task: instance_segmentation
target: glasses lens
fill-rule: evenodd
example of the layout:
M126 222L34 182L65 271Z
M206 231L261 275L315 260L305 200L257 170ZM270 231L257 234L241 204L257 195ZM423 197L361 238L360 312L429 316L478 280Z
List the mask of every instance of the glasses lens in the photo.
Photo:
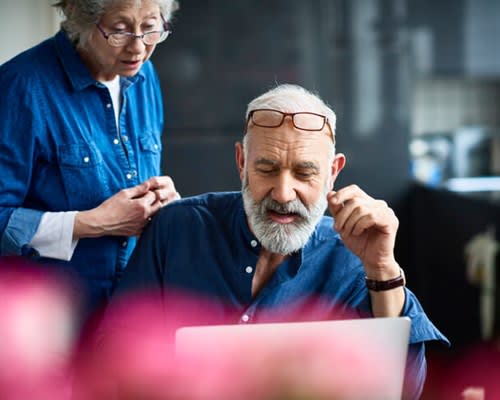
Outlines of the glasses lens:
M131 36L125 33L114 33L109 35L108 39L108 43L112 46L116 47L120 47L123 46L129 42Z
M168 38L171 35L172 31L168 30L164 31L161 31L160 33L160 37L157 42L158 43L162 42Z
M254 110L252 113L252 121L255 125L263 127L277 127L281 125L284 116L281 112L272 110Z
M325 117L321 115L310 113L295 113L293 119L294 117L294 125L298 128L304 130L319 131L323 129L325 122Z
M148 32L144 34L143 40L145 44L150 45L156 44L157 43L166 39L162 39L162 34L165 32L159 31L151 31L153 32Z

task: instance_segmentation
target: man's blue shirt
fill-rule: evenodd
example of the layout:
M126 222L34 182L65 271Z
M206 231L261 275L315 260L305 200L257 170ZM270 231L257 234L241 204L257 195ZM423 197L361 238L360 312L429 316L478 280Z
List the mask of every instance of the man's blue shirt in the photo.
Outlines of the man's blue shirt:
M372 317L370 297L364 281L365 277L361 261L345 247L334 227L332 217L324 216L305 246L282 263L259 293L252 298L252 282L260 250L260 244L248 227L241 194L233 193L211 193L174 202L162 209L142 235L134 252L121 282L118 287L117 295L133 289L158 289L160 293L179 290L200 295L215 302L215 307L210 307L214 321L226 321L230 315L235 323L267 322L294 318L304 310L315 313L319 316L334 315ZM416 398L422 389L426 371L423 341L434 340L448 342L427 317L417 299L409 289L405 288L406 299L402 315L408 316L412 322L410 337L411 351L409 358L409 366L415 379L413 387L407 388L408 398ZM311 301L321 306L321 310L310 310Z
M22 53L0 67L0 255L37 255L37 251L28 246L39 224L43 212L78 211L94 208L121 189L133 186L152 176L160 175L161 135L163 127L163 107L158 78L150 62L146 62L136 76L120 79L122 94L118 130L109 91L105 86L94 79L64 32L59 32L53 37ZM80 239L70 262L42 258L38 261L60 266L81 279L88 290L87 295L92 303L99 303L106 295L125 266L136 240L123 237Z

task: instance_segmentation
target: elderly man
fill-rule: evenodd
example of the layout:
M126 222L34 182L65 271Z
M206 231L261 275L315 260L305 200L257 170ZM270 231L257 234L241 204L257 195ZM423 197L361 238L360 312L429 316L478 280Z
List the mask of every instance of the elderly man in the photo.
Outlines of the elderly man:
M335 152L335 114L319 97L296 85L280 85L250 102L247 110L245 134L242 143L236 143L236 161L242 183L242 192L212 193L177 201L161 210L142 235L120 285L119 292L135 287L157 287L163 294L177 290L200 294L220 305L213 316L216 322L236 311L234 322L249 323L277 320L289 320L309 304L319 299L324 316L333 311L365 317L408 316L412 321L408 367L413 379L407 379L405 397L416 398L421 394L426 372L424 342L430 340L448 341L428 319L414 295L406 288L404 275L394 256L394 245L399 220L384 201L374 199L354 185L333 191L335 180L346 163L345 155ZM333 217L323 216L327 207Z

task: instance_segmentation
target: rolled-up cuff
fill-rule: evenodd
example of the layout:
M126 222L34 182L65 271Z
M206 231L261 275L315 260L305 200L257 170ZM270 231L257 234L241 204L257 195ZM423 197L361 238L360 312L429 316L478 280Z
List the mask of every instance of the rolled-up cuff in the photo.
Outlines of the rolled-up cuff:
M1 254L4 255L25 255L31 241L39 225L41 219L44 213L41 211L23 208L18 208L11 214L6 228L1 238L0 244Z
M406 296L402 316L406 316L410 318L412 323L411 326L409 343L413 344L433 340L441 341L450 347L450 342L434 325L429 319L413 293L407 288L405 288L405 294Z

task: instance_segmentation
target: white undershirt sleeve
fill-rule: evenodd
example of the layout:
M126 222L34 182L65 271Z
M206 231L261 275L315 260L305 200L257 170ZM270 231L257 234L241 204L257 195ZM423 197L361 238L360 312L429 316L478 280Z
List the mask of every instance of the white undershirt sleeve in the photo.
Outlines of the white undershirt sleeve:
M78 241L73 239L73 231L75 218L77 211L69 212L44 212L37 230L30 243L30 245L36 249L42 257L47 257L67 261L71 260Z

